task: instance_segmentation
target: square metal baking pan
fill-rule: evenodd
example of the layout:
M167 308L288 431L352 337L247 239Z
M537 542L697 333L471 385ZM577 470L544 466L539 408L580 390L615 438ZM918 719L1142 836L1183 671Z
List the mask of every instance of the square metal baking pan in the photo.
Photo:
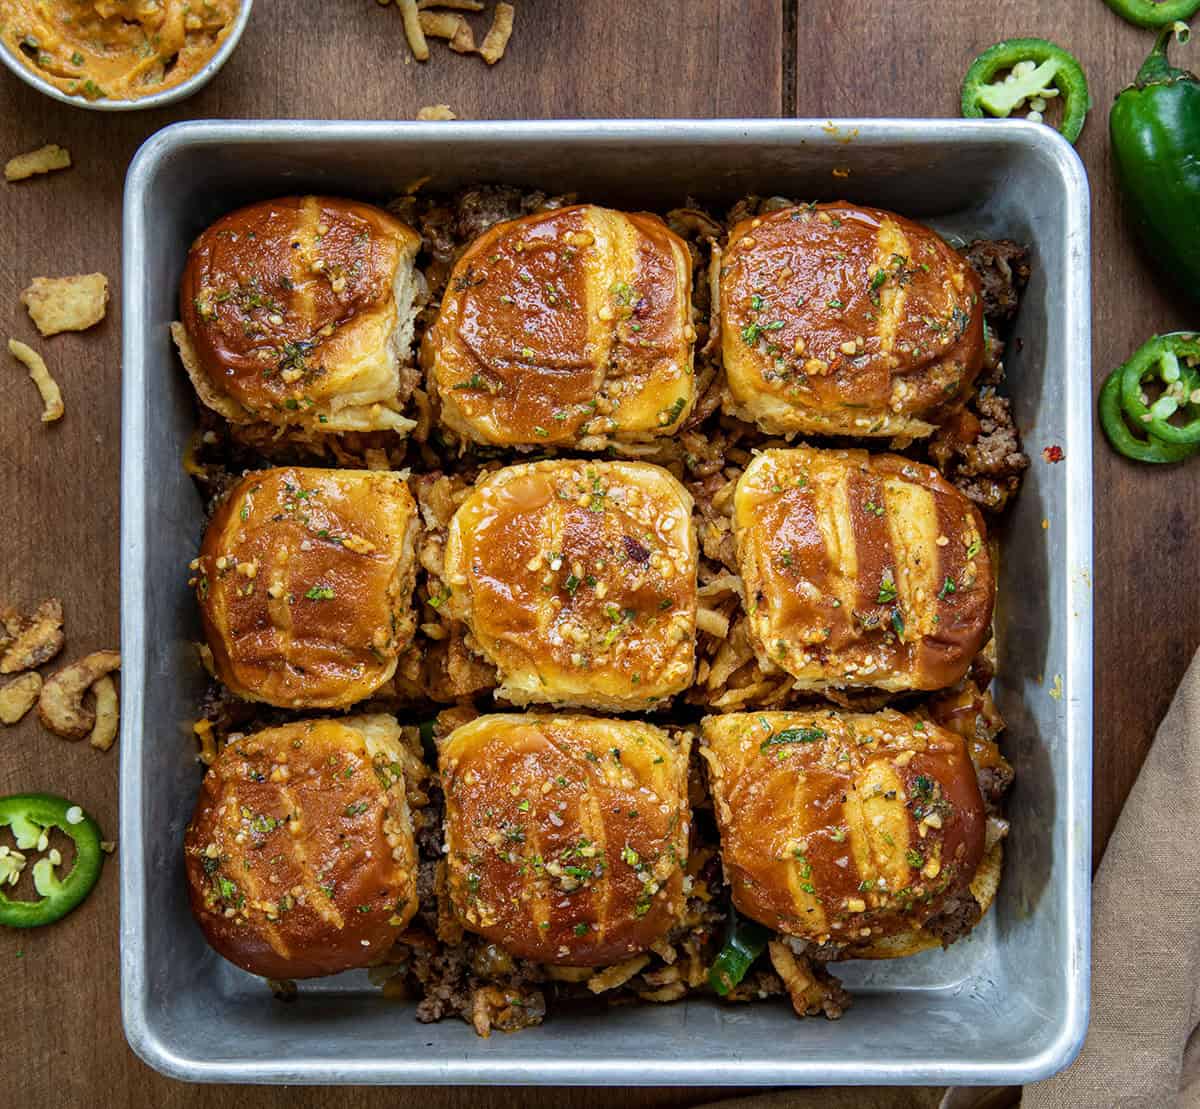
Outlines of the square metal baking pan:
M1088 185L1073 148L1041 124L935 120L725 121L475 123L193 122L168 127L147 141L129 170L125 196L122 541L123 718L121 744L122 997L125 1032L133 1049L157 1070L184 1080L276 1083L701 1084L705 1085L1022 1083L1046 1077L1068 1063L1082 1043L1088 1012L1092 680L1092 509ZM190 240L215 217L246 201L309 190L383 200L422 179L430 190L491 181L535 186L618 206L664 210L690 196L722 204L749 192L874 203L931 223L947 235L1010 237L1033 247L1034 270L1007 358L1009 388L1033 463L1001 534L996 698L1009 726L1002 745L1017 769L1004 878L995 907L978 929L951 949L891 962L842 964L839 970L856 1001L842 1021L797 1020L783 1001L734 1007L703 1000L593 1012L557 1012L540 1027L481 1041L461 1020L419 1025L410 1005L384 1000L360 972L301 986L297 1002L286 1005L208 949L187 908L180 842L201 778L189 727L204 680L192 646L199 629L185 574L202 529L202 502L180 463L194 420L192 392L168 339L181 269ZM1064 446L1065 461L1048 465L1040 453L1050 443Z

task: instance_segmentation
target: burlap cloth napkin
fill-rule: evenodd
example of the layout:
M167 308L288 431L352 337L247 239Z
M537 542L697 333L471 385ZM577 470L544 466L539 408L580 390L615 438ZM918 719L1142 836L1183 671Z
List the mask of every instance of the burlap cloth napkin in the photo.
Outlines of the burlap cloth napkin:
M1066 1071L1048 1081L1018 1090L840 1088L778 1092L719 1101L720 1109L775 1109L816 1106L832 1109L990 1109L1019 1104L1024 1109L1200 1109L1200 651L1190 665L1120 817L1093 883L1092 1009L1088 1036L1079 1058Z

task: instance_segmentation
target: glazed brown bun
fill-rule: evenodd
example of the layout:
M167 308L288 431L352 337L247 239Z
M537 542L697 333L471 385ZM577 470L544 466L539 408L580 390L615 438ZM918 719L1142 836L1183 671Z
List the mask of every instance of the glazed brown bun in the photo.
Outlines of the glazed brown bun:
M891 957L912 953L940 942L921 926L958 898L975 896L980 914L992 900L999 872L999 844L985 857L985 812L975 772L961 736L890 709L869 715L823 710L743 713L707 717L702 724L702 748L720 831L723 869L737 910L773 929L840 953L841 957Z
M976 507L933 468L897 455L801 448L764 450L744 471L734 493L734 531L752 642L761 664L794 675L796 689L817 691L829 688L871 687L893 691L941 689L958 682L989 638L995 591L994 575L982 519Z
M687 688L693 676L696 611L697 550L690 493L665 469L646 463L563 460L506 467L485 477L455 513L446 538L444 577L450 588L448 612L469 624L476 649L498 668L502 684L496 694L515 704L534 702L617 710L643 709Z
M181 322L172 328L182 359L202 402L236 424L263 422L329 432L390 430L405 433L415 424L401 413L416 381L412 348L416 301L425 284L413 265L421 241L416 232L381 209L349 200L307 196L266 201L231 212L204 231L191 246L180 287Z
M414 502L402 476L388 471L330 470L290 467L247 473L231 490L210 521L190 582L195 588L216 675L235 695L290 709L348 707L370 695L393 676L399 654L412 638L416 620L411 605L419 524Z
M674 433L691 410L694 398L691 304L691 260L685 243L656 216L578 205L500 223L487 230L466 249L451 273L437 320L423 337L422 360L440 403L442 421L462 438L492 445L575 445L592 450L610 440L637 441Z
M439 765L444 789L449 898L458 922L514 955L552 965L595 966L616 963L664 938L680 920L686 903L683 886L689 831L687 785L690 736L627 720L529 714L481 716L439 740Z
M770 433L923 437L964 403L982 364L984 340L980 281L964 258L929 229L893 213L840 203L779 209L736 224L730 235L720 286L721 341L732 411Z
M382 958L416 910L416 856L403 767L419 756L403 747L399 725L388 715L297 722L246 736L226 746L210 767L185 837L185 862L193 913L210 944L227 960L254 974L276 979L316 977L370 964Z

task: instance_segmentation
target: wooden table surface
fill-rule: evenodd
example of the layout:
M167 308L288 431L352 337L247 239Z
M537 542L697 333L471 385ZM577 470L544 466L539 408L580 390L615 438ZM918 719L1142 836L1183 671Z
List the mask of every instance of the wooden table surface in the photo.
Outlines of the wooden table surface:
M447 103L462 117L954 115L960 77L976 52L1002 37L1037 34L1069 47L1087 67L1096 106L1079 147L1093 181L1094 371L1096 382L1150 333L1198 323L1143 264L1118 218L1106 134L1106 109L1148 49L1147 35L1119 21L1100 0L1051 5L1017 0L966 0L951 6L916 0L861 0L845 5L783 0L517 0L517 27L507 57L494 68L437 47L428 66L409 61L395 12L365 0L267 0L258 5L239 51L208 90L171 110L121 115L91 114L52 102L0 71L0 159L51 141L69 146L76 164L71 172L0 189L0 328L43 349L63 387L68 413L57 426L42 427L33 389L15 362L7 367L0 415L0 599L31 607L45 595L61 595L67 612L68 657L118 644L118 478L120 455L120 203L125 165L144 138L170 121L193 117L412 118L422 104ZM5 1086L25 1109L79 1105L182 1107L426 1104L433 1106L598 1105L614 1101L610 1091L283 1091L188 1087L160 1078L133 1057L122 1037L118 1000L118 881L110 865L97 892L66 924L30 934L0 934L0 997L5 998ZM1095 847L1097 859L1184 667L1200 639L1200 593L1193 582L1200 516L1196 469L1162 472L1118 460L1100 438L1096 452L1096 730ZM30 718L0 733L0 793L49 788L85 803L111 834L117 823L117 757L61 742ZM32 276L95 271L110 275L115 299L105 323L90 332L39 341L17 297ZM645 1090L621 1094L629 1107L699 1104L720 1094L702 1090Z

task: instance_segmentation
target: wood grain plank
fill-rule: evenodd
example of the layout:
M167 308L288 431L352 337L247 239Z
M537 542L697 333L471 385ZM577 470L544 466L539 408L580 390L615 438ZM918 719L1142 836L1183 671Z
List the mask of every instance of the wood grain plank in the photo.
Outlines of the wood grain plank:
M430 64L409 60L396 11L365 0L264 0L257 5L242 45L221 75L200 95L169 110L119 115L92 114L54 103L0 71L0 159L54 140L71 149L76 167L62 175L0 188L0 329L41 349L63 386L68 412L58 427L43 428L36 391L0 346L0 480L4 526L0 531L0 599L27 606L52 593L64 598L70 658L118 641L120 405L120 217L124 170L140 143L162 125L189 117L413 118L421 105L446 102L463 118L773 115L781 110L782 19L773 0L606 0L601 5L564 0L517 0L517 26L507 56L494 68L436 45ZM590 1108L610 1102L611 1090L507 1091L503 1090L313 1091L189 1087L162 1079L132 1057L120 1028L117 868L113 860L94 896L63 925L30 933L0 932L0 987L14 1019L6 1025L5 1052L11 1069L6 1084L28 1109L108 1103L116 1109L234 1109L250 1104L270 1107L424 1105L437 1109L481 1109L519 1104ZM58 740L29 719L0 733L0 795L31 788L61 792L86 805L111 835L117 823L117 758ZM95 271L109 274L114 299L105 323L88 333L40 340L16 297L32 276ZM717 1091L642 1090L620 1095L632 1109L697 1103Z
M1002 38L1033 35L1048 38L1074 52L1089 76L1094 106L1078 147L1088 170L1092 189L1094 310L1093 369L1095 386L1152 333L1196 326L1196 316L1146 263L1123 222L1114 182L1107 133L1107 114L1114 97L1132 79L1153 38L1120 20L1099 0L1033 7L1015 0L947 6L885 0L864 0L851 6L801 6L797 29L796 115L948 116L958 114L959 82L976 53ZM1096 497L1095 552L1096 689L1094 860L1098 859L1175 689L1200 639L1200 593L1184 584L1200 540L1200 466L1161 468L1130 463L1111 452L1097 425L1094 470ZM1196 69L1195 52L1179 56Z

